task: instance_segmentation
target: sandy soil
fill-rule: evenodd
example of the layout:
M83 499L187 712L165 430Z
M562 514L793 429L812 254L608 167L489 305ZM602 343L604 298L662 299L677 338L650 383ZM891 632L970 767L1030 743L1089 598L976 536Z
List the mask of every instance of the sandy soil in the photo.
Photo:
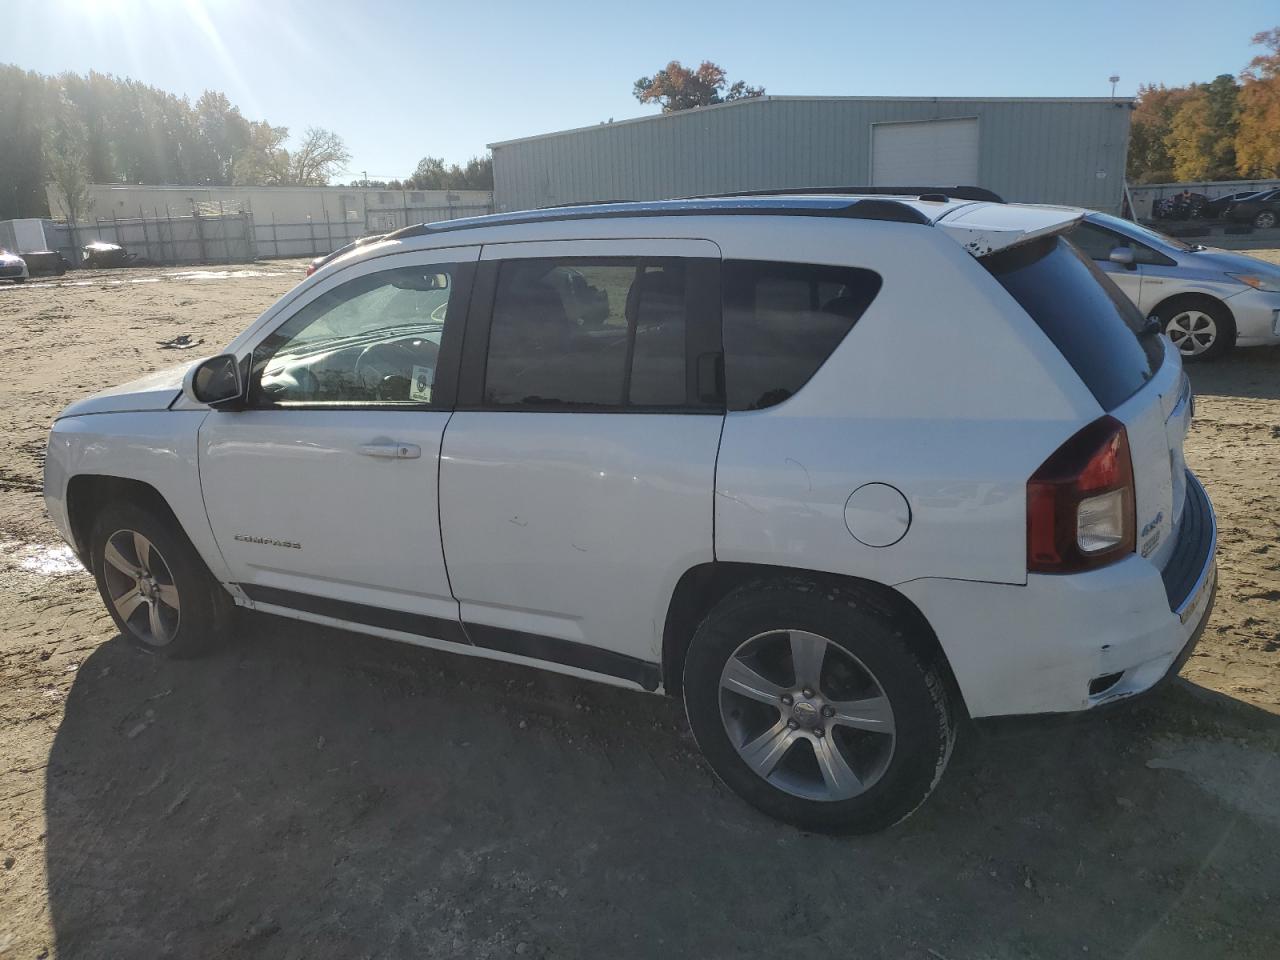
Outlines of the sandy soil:
M676 704L566 679L261 617L246 617L238 641L207 661L174 664L140 654L118 637L88 577L56 540L39 498L42 451L51 417L70 399L191 356L157 343L187 333L212 353L303 275L301 262L219 268L110 271L0 289L0 862L0 957L726 956L792 953L889 958L1280 957L1280 638L1280 351L1248 351L1191 372L1199 403L1187 459L1207 484L1221 520L1221 584L1215 617L1181 681L1142 703L1082 719L988 724L966 729L946 779L929 803L907 823L876 838L840 839L805 835L760 818L719 787L698 758Z

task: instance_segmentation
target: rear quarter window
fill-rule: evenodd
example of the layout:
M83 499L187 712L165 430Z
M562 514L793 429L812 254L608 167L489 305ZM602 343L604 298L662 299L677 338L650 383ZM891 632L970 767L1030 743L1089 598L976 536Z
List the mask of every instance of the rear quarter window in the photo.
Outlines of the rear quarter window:
M879 292L882 278L873 271L858 268L782 262L727 260L723 268L723 332L727 405L730 410L754 410L776 405L799 391L842 341Z
M1159 332L1146 332L1146 324L1139 310L1109 278L1064 238L1052 236L990 255L980 261L1035 322L1063 355L1104 410L1112 410L1137 392L1153 376L1163 359L1164 347Z

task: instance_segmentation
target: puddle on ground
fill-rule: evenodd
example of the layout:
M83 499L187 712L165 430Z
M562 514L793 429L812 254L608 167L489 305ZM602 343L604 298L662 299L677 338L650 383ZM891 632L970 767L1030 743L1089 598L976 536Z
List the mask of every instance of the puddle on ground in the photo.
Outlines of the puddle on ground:
M116 278L104 277L92 279L43 281L26 286L26 290L63 287L110 286L130 284L143 284L158 283L164 280L193 281L232 279L242 279L260 277L281 277L304 272L299 268L291 270L254 270L250 269L216 270L191 270L146 277L132 278Z
M242 270L194 270L168 274L167 279L185 280L230 279L283 276L287 273L280 271L261 271L240 269Z
M0 570L21 572L42 577L60 577L82 575L87 573L69 546L11 541L0 541Z

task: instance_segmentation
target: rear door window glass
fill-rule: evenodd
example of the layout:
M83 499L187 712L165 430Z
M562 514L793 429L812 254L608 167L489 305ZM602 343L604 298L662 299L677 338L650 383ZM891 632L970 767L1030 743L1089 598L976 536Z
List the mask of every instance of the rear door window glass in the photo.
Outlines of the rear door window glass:
M503 261L500 267L489 339L484 395L487 406L604 409L683 407L687 404L686 341L690 303L689 262L678 259L611 258L598 260L576 259L568 260L536 259Z
M882 282L878 274L868 270L848 267L778 262L726 260L723 271L723 329L728 407L732 410L758 409L778 404L799 391L833 352L877 295Z

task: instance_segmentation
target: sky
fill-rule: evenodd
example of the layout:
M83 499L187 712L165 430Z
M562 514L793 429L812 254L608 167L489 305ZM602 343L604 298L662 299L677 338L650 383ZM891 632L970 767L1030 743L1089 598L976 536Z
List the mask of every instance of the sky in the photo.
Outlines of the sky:
M1183 84L1241 70L1258 50L1249 46L1253 33L1280 25L1280 6L1273 0L1231 0L1214 4L1164 0L1154 16L1149 5L1111 0L980 2L743 0L727 4L483 0L469 4L386 0L6 0L6 24L0 35L0 61L45 73L95 70L133 78L194 100L205 89L222 90L249 119L265 119L299 133L311 125L332 129L344 138L354 158L343 179L405 177L426 154L457 162L482 153L491 142L656 113L631 95L633 82L675 59L691 66L710 58L737 78L780 95L911 96L1109 96L1109 75L1118 74L1117 95L1132 96L1140 83Z

